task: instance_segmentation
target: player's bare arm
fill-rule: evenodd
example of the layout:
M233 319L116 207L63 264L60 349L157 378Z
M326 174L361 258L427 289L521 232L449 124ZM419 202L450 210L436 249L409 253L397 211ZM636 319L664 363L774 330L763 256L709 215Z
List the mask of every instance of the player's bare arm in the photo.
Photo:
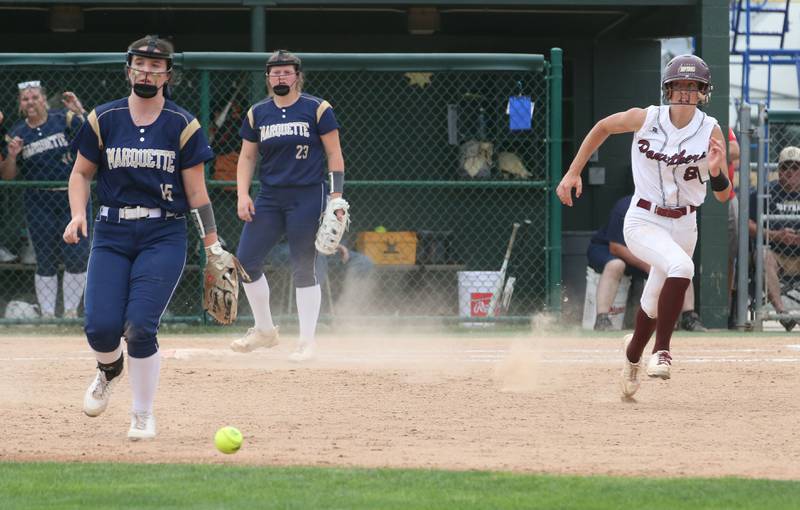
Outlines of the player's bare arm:
M210 204L210 200L205 181L204 164L201 163L182 171L182 180L188 204L191 210ZM202 239L205 247L210 246L218 241L218 237L216 232L207 232Z
M645 273L649 273L651 267L647 263L634 255L625 245L610 240L609 245L609 252L616 257L621 259L626 262L626 264L636 267Z
M340 142L339 133L338 128L325 134L320 136L322 142L325 150L328 164L328 168L330 172L344 172L344 162ZM336 194L332 193L333 198L341 196L341 193Z
M64 230L63 237L64 241L70 244L75 244L79 242L81 237L88 237L88 230L86 214L86 208L90 194L90 184L97 170L97 165L86 158L78 151L69 179L68 192L71 215L71 220Z
M329 172L344 172L344 161L340 143L339 130L337 129L320 136L322 142L325 149ZM331 198L340 198L343 194L332 191L331 192ZM337 217L341 220L345 211L340 209L336 211Z
M556 189L556 193L563 205L572 206L572 190L575 189L575 197L579 198L582 193L581 173L592 154L601 146L610 135L636 131L640 129L646 118L646 110L641 108L632 108L626 111L613 114L598 121L584 139L578 151L569 168Z
M712 131L709 141L708 156L709 174L712 180L712 188L715 198L720 202L725 202L729 199L731 184L727 178L727 163L725 143L720 126L715 126ZM727 186L722 187L723 182L727 182ZM715 186L714 181L718 184Z
M252 215L255 214L255 208L249 192L253 176L258 159L258 144L247 140L242 140L242 144L237 165L237 213L240 219L247 222L253 221Z

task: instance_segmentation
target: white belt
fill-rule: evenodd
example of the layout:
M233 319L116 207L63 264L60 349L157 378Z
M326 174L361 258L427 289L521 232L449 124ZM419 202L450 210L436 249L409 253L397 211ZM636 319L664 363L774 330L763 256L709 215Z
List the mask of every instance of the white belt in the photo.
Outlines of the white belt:
M132 206L117 209L119 218L121 220L136 220L150 218L158 218L162 217L162 209L158 208L149 208L141 206ZM111 208L104 206L100 206L100 217L108 217ZM167 211L166 213L166 217L172 217L176 215L175 213Z

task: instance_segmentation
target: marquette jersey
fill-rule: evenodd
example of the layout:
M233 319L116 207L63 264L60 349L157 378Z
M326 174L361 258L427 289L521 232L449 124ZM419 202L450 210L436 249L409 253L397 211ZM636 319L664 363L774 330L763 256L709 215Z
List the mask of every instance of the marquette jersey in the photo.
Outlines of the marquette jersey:
M177 213L185 213L189 208L183 185L181 171L212 159L213 153L197 119L170 100L166 100L161 113L153 124L146 126L135 126L131 117L126 97L98 107L89 114L85 123L73 142L74 147L85 157L98 165L97 182L97 194L102 205L111 207L144 206L150 208L160 208Z
M699 206L703 203L706 193L706 185L709 175L707 152L712 131L718 121L698 109L689 124L681 129L674 128L669 117L669 106L648 106L646 119L640 130L634 133L631 151L632 170L637 196L663 207L683 207L688 205Z
M302 186L323 183L326 171L324 148L320 136L339 128L331 106L328 102L310 95L302 93L295 103L285 108L278 107L271 97L252 106L243 120L240 134L243 139L258 144L260 156L259 177L262 186Z
M70 148L70 141L81 126L83 121L81 117L68 110L60 109L47 111L47 121L42 125L32 129L25 120L15 123L7 135L6 142L16 137L23 139L23 148L18 157L18 166L21 176L27 180L54 181L68 181L74 158ZM4 155L7 155L7 147L4 147Z

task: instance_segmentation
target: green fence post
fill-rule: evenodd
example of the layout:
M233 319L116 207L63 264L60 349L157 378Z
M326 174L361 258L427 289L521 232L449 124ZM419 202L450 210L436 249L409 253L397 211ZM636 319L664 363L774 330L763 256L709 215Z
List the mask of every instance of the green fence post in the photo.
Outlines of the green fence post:
M210 76L208 70L202 70L200 74L200 91L201 95L200 100L200 123L207 137L209 136L209 129L211 121L210 104ZM206 177L210 178L210 163L206 163L205 168Z
M208 138L209 130L211 122L210 101L210 74L208 70L202 70L200 74L200 119L201 125ZM198 275L200 303L203 303L204 296L203 283L203 273L201 270ZM207 181L211 176L211 162L205 163L205 173ZM201 266L204 267L206 260L205 255L205 251L201 249L199 256ZM207 315L201 309L199 318L204 326L207 322Z
M555 187L561 178L562 170L562 106L563 50L559 48L552 48L550 56L550 100L549 167L549 177L550 185L547 192L547 202L549 206L549 255L548 259L549 269L548 274L549 308L554 312L561 312L561 257L562 215L561 206L554 193Z

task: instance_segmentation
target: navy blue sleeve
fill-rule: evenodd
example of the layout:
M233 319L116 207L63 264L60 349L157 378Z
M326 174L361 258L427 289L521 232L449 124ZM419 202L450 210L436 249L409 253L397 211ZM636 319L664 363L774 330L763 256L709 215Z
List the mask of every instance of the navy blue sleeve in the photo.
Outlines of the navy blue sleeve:
M181 166L180 170L184 170L213 159L214 154L209 145L209 143L204 131L200 126L198 121L194 119L187 129L191 129L192 125L197 127L181 148L180 154Z
M73 153L79 153L94 164L99 164L101 159L101 149L100 149L97 135L89 122L84 122L81 126L77 134L71 143L70 148ZM89 115L95 115L94 111Z
M340 127L335 117L332 107L328 107L323 113L318 123L318 133L322 135L326 134Z
M625 197L619 200L618 200L611 212L609 218L607 233L609 242L615 242L622 245L626 245L623 232L624 222L625 215L630 204L630 197Z
M749 200L749 219L751 220L756 221L757 194L757 189L752 189L750 193Z
M242 139L255 143L259 143L260 140L258 131L254 128L255 124L255 107L251 107L247 114L242 117L242 125L239 133ZM251 121L254 124L251 126Z

